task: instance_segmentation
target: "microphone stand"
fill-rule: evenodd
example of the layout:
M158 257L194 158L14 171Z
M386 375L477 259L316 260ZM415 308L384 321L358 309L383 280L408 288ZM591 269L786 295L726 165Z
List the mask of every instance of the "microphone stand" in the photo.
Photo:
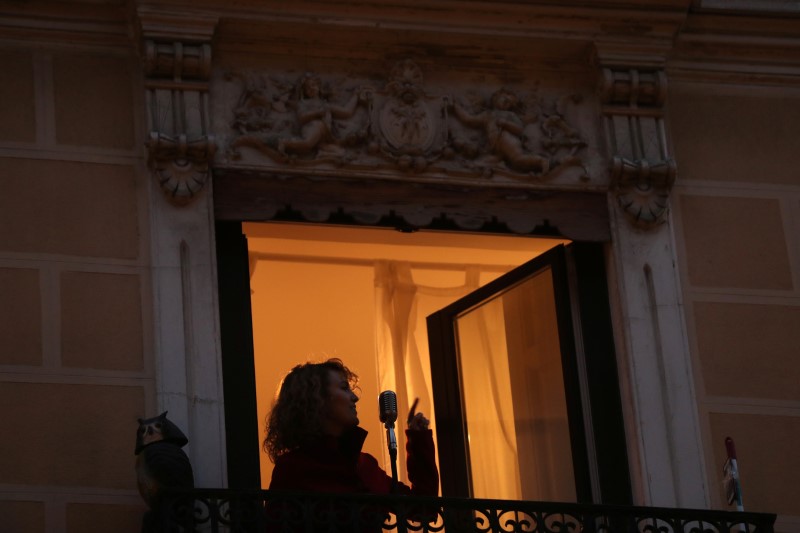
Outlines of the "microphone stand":
M397 461L397 442L394 427L394 421L387 421L385 424L388 447L390 458L392 477L391 493L395 493L398 484Z
M397 492L398 479L397 464L397 442L394 427L394 420L387 420L385 423L387 440L391 466L392 477L391 494L396 494ZM405 523L406 515L395 512L398 533L407 533L407 529Z

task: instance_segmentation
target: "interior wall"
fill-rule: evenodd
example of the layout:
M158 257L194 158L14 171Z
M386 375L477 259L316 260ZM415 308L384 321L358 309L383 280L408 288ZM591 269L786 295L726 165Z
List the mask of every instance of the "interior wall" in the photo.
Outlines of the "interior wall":
M264 438L264 423L281 378L294 364L338 356L360 376L359 416L362 426L370 432L364 450L383 460L386 471L390 471L383 429L378 416L378 374L376 350L376 303L373 262L377 259L413 261L412 270L415 283L440 287L463 285L465 265L483 265L486 271L480 278L481 285L565 240L512 236L496 236L427 232L408 234L386 229L269 223L265 224L244 223L251 259L251 293L260 440ZM273 465L262 449L261 464L262 486L268 487ZM430 415L433 407L422 402L418 410ZM401 429L398 433L398 445L404 450L404 437ZM421 321L428 311L420 309ZM418 343L427 345L426 339L417 339Z
M378 394L376 364L374 356L375 340L375 329L367 326L374 321L372 272L370 267L300 263L295 261L259 261L251 281L256 380L261 440L265 437L264 424L272 401L282 378L294 365L309 361L319 362L330 357L338 357L360 377L358 394L361 399L357 406L361 423L372 435L365 445L365 451L381 458L379 425L371 422L376 419ZM262 487L267 488L273 466L262 450L261 471Z

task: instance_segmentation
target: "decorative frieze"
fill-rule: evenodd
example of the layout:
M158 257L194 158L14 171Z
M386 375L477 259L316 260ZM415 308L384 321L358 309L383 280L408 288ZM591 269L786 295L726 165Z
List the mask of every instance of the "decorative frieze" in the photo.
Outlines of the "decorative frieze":
M666 77L662 69L641 67L631 68L607 67L602 69L601 98L605 128L611 156L610 189L615 196L619 205L634 223L645 228L662 222L668 207L668 199L676 174L676 164L669 154L666 134L663 119L663 109L666 99Z
M144 61L146 102L148 113L149 138L146 144L148 152L148 166L168 199L176 205L186 205L203 189L210 176L210 166L216 150L215 136L210 133L208 92L211 69L211 39L216 23L215 18L195 21L193 34L186 34L185 17L175 21L162 15L156 18L140 12L144 42Z
M422 70L411 60L397 62L384 81L325 76L314 73L305 74L237 72L229 75L228 81L239 84L240 95L233 109L227 155L230 160L241 161L253 150L267 158L268 164L285 170L299 167L318 175L342 167L352 175L368 176L383 172L398 176L408 175L467 178L522 183L540 183L570 172L578 182L589 179L586 158L587 141L574 120L584 102L576 95L545 97L535 88L485 87L477 88L431 89L426 86Z

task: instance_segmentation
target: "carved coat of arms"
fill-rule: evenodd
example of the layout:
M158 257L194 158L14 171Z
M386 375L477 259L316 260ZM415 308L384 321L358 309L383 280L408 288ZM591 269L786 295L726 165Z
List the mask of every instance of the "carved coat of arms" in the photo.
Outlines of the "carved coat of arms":
M430 151L438 137L439 145L443 144L441 137L441 111L434 106L424 92L422 85L422 73L417 65L408 60L396 65L391 74L391 80L387 85L388 96L380 110L378 117L381 132L390 150L400 153L421 154Z

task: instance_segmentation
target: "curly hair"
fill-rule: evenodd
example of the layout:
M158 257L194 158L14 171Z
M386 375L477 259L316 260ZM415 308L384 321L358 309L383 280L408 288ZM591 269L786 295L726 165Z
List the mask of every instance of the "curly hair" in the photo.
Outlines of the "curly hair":
M357 387L358 376L348 368L337 358L332 358L320 363L306 363L295 366L283 379L266 423L266 437L262 445L273 462L280 456L287 452L298 448L322 434L323 421L327 413L325 408L329 397L328 388L330 384L329 375L331 370L343 374L353 390Z

